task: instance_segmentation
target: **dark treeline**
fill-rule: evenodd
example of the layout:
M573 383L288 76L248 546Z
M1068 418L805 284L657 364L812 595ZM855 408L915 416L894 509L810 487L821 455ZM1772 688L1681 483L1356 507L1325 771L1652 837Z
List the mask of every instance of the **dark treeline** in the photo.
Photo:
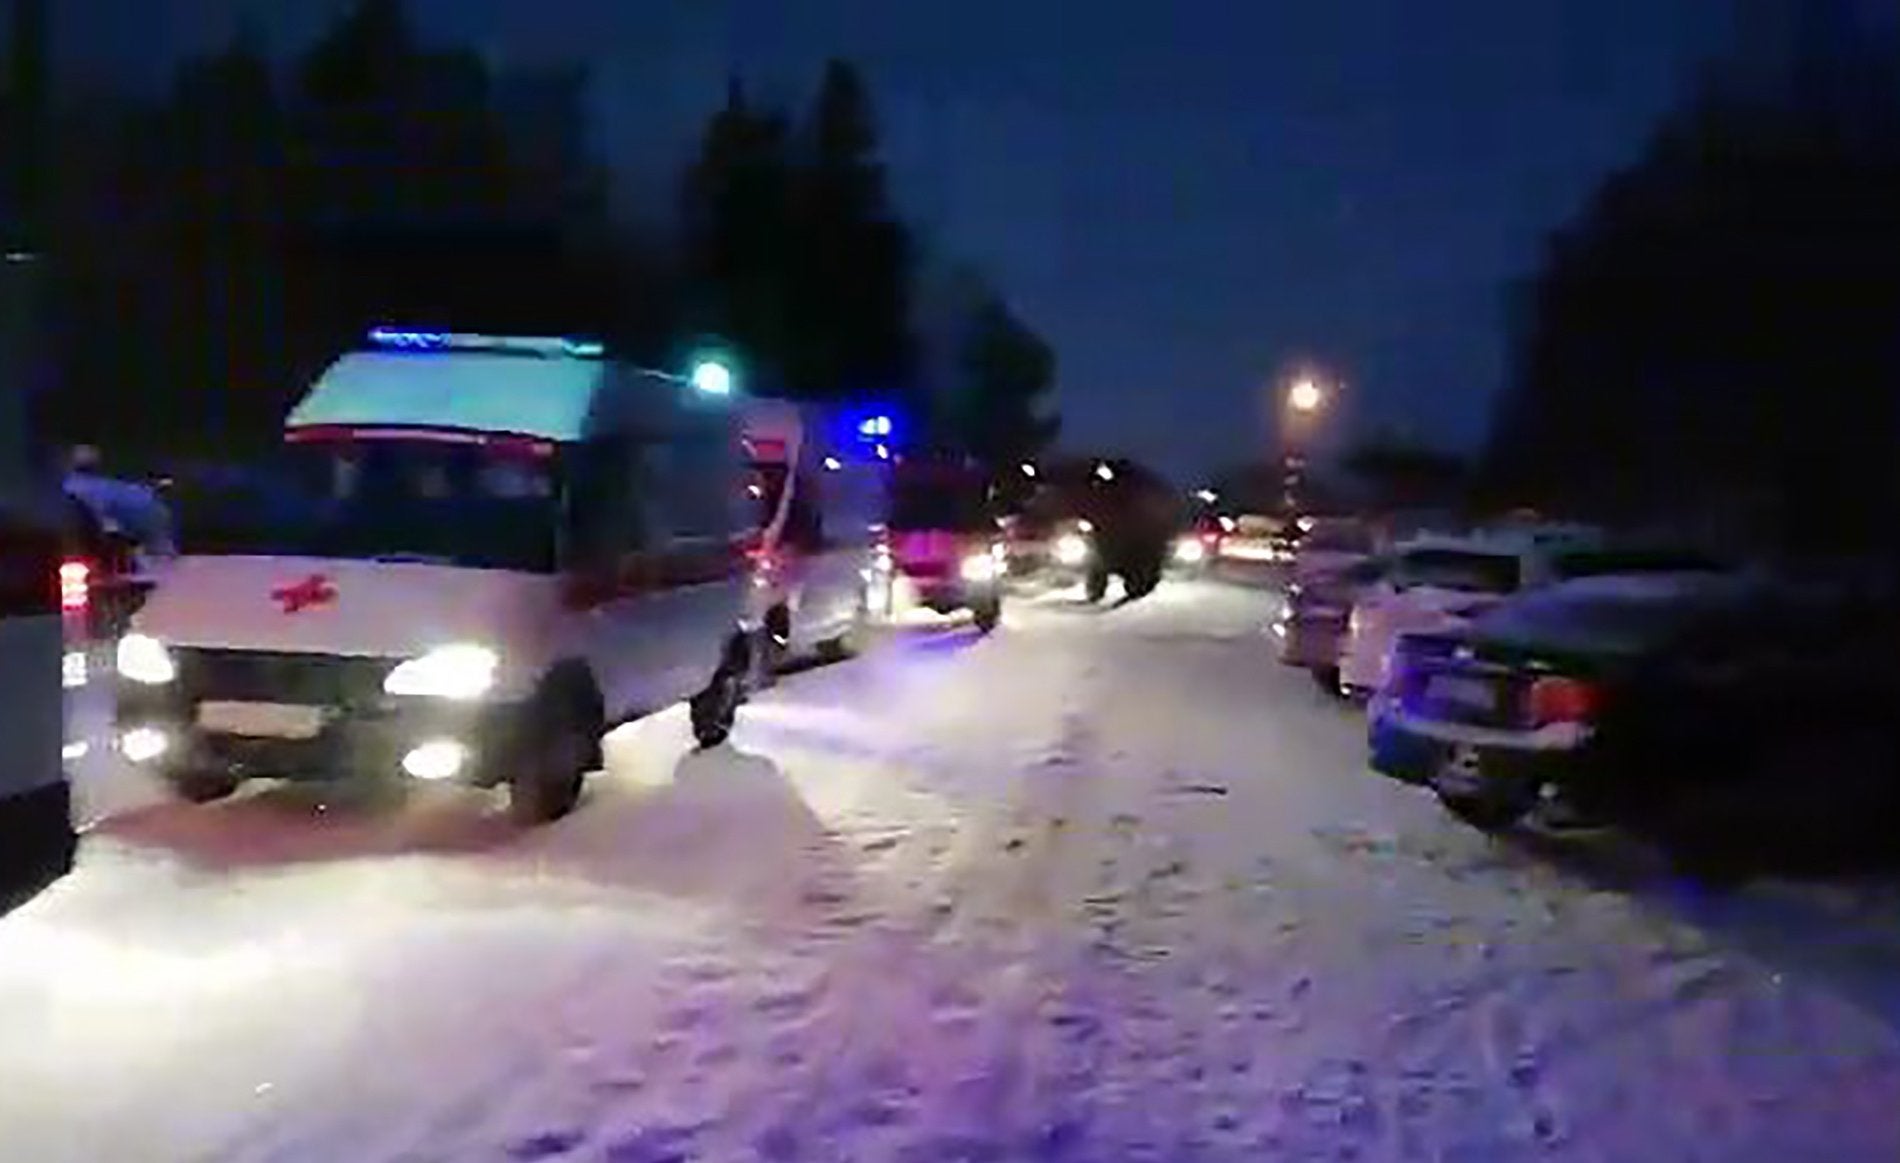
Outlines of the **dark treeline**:
M1544 267L1519 300L1516 379L1501 399L1485 464L1492 493L1584 516L1669 523L1755 549L1796 554L1892 552L1900 529L1900 50L1892 39L1854 31L1798 46L1796 64L1769 82L1755 75L1714 80L1658 131L1641 157L1607 181L1578 217L1553 239Z
M925 263L887 193L870 97L854 68L834 62L802 117L749 104L739 83L708 123L698 158L679 177L679 221L632 222L616 203L612 175L596 150L585 69L499 72L473 51L428 42L398 0L362 0L290 62L273 60L256 36L241 33L219 52L183 63L159 96L97 95L65 101L56 116L51 232L59 383L47 413L59 439L95 442L124 466L247 454L271 443L284 412L313 375L375 322L601 338L626 357L670 367L706 338L721 338L742 361L749 391L816 399L873 396L911 405L930 436L954 448L987 454L1034 449L1052 433L1035 409L1054 381L1049 352L993 292L961 307L946 375L921 376L912 307Z

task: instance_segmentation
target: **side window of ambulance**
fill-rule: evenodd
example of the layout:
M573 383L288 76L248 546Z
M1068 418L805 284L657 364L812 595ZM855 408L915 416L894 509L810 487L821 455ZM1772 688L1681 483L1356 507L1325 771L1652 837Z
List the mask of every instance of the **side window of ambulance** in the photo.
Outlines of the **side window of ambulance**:
M639 481L633 449L624 441L602 440L587 442L573 450L569 475L568 525L576 565L599 567L614 563L628 553L647 548L650 543L647 515L636 491Z
M656 496L663 497L667 531L674 539L698 542L726 540L735 526L732 499L732 484L737 468L734 451L726 441L715 435L686 437L654 450L658 454L654 460Z

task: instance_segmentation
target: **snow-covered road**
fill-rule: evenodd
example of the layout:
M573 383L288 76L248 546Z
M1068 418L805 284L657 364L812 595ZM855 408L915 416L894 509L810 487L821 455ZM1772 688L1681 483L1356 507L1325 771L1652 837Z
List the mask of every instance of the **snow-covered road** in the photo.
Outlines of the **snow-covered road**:
M1014 606L997 636L907 635L854 662L796 676L746 710L733 748L691 756L677 711L622 731L578 815L520 836L455 794L379 815L317 806L278 791L204 809L150 802L98 764L88 801L115 814L89 837L78 873L0 924L0 1160L66 1160L720 1160L1762 1160L1900 1160L1900 937L1880 895L1765 886L1728 900L1683 890L1636 856L1487 841L1448 821L1423 797L1365 772L1360 719L1270 659L1267 593L1209 583L1171 583L1146 602L1104 613L1057 595Z

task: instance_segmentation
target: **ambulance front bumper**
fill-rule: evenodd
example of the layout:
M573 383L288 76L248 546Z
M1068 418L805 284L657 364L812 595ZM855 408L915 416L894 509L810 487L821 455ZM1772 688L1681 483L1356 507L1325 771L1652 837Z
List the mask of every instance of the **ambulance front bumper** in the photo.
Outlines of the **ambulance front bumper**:
M274 674L254 656L243 656L238 665L225 665L228 659L182 660L178 682L146 687L120 678L115 688L114 741L121 754L133 763L171 773L210 772L237 777L299 779L394 778L491 784L507 777L511 757L519 754L527 717L525 704L517 701L456 701L388 696L380 689L389 661L276 656L290 661Z

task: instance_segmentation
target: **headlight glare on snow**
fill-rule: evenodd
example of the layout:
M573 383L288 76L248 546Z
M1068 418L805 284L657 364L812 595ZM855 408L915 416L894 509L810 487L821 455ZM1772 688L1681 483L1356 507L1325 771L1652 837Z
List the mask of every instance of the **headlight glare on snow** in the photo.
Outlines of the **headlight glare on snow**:
M399 664L386 677L383 685L386 692L396 696L437 698L460 701L474 700L486 694L494 684L499 657L491 648L473 643L458 643L435 649L420 657Z
M134 633L121 638L116 649L115 666L120 675L131 682L151 686L165 685L175 681L177 674L176 664L164 644L149 635Z

